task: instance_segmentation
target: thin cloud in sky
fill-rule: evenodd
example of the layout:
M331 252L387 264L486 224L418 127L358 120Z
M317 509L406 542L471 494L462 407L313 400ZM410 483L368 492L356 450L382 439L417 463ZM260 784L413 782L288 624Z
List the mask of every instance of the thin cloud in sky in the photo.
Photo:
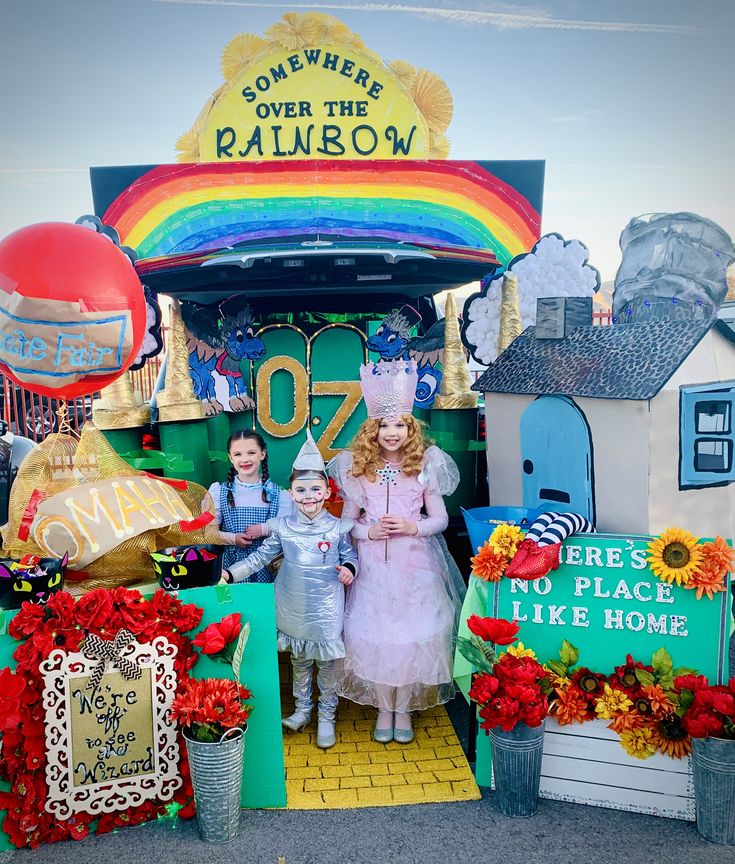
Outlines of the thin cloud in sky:
M457 23L491 26L501 30L518 29L541 29L574 30L637 33L654 33L676 35L687 35L706 32L705 28L681 25L637 22L622 22L564 19L542 14L529 14L525 12L467 10L437 6L420 6L392 3L293 3L247 2L243 0L142 0L142 2L213 6L230 6L263 9L279 9L296 10L319 9L327 11L344 11L416 14L421 16L446 20Z
M574 123L585 123L595 116L604 113L599 109L589 109L584 111L572 114L556 116L552 118L552 122L561 124Z

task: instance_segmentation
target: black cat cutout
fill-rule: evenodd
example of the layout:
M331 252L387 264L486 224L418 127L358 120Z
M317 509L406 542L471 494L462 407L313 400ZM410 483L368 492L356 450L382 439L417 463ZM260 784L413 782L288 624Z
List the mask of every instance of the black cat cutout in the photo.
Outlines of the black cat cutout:
M150 554L160 586L168 591L184 590L197 587L207 587L217 584L220 578L220 557L212 546L188 546L165 549Z
M68 559L68 553L62 559L30 557L30 561L22 558L20 562L12 559L0 559L0 609L18 609L24 601L41 605L45 605L53 594L63 590L65 569Z

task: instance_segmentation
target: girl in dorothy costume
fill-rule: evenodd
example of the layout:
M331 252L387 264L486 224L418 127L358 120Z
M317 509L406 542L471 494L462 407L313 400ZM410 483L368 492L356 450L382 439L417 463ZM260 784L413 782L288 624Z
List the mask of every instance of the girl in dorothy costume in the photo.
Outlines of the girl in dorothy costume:
M357 571L357 556L349 537L353 520L337 518L322 508L330 493L324 462L308 429L307 438L294 463L290 481L290 490L296 509L295 515L269 519L268 526L270 533L259 549L222 572L227 582L245 581L281 553L284 558L274 584L278 648L291 654L295 712L281 722L292 731L300 731L310 722L313 709L312 676L314 663L318 669L317 683L319 688L317 746L327 749L336 743L334 721L338 700L336 662L345 656L343 637L344 587L351 584Z
M220 542L226 547L223 556L223 568L228 568L259 548L269 532L267 521L278 516L289 515L292 511L291 497L269 478L266 445L261 435L252 430L241 430L232 434L226 445L231 464L226 482L212 484L208 491L214 505L216 519L220 529ZM274 581L273 573L265 566L253 574L249 582L269 583Z
M452 678L452 648L464 590L463 580L440 535L449 521L442 497L455 491L460 474L453 460L436 446L428 446L420 423L411 415L417 382L415 361L396 361L361 367L361 385L368 415L348 450L338 455L329 468L345 499L344 516L360 517L351 533L358 547L360 577L349 591L345 613L344 637L346 652L340 695L356 702L378 708L374 735L375 741L408 743L414 738L411 713L449 701L455 693Z

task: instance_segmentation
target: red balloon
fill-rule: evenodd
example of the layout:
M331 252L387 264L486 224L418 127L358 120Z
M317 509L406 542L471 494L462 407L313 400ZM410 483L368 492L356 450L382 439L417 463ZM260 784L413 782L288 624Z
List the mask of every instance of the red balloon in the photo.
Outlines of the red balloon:
M61 223L42 223L22 228L0 241L0 371L19 384L35 393L60 399L70 399L95 392L118 378L134 361L145 334L146 322L146 303L142 286L129 258L105 236L80 225Z

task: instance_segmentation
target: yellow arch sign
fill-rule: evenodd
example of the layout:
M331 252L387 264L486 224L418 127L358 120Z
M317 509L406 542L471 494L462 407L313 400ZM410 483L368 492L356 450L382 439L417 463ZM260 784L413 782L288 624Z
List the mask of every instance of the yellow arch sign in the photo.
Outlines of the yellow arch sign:
M285 14L282 21L267 30L265 40L250 33L237 36L226 46L221 63L226 82L210 99L191 130L176 142L181 162L220 162L320 158L361 159L446 158L450 147L444 133L452 117L452 98L445 83L436 75L399 60L387 65L341 22L321 13Z

